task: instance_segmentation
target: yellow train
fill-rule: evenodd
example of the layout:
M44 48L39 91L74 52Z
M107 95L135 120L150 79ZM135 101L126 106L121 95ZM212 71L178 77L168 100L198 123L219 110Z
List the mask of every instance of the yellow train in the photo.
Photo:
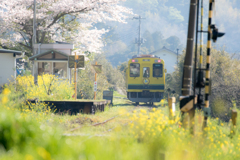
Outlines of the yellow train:
M149 103L151 106L155 102L160 102L163 97L165 84L165 76L164 61L158 57L153 55L141 55L137 56L133 56L128 62L128 67L126 71L127 83L127 96L130 101L134 102L138 105L140 101L141 102Z

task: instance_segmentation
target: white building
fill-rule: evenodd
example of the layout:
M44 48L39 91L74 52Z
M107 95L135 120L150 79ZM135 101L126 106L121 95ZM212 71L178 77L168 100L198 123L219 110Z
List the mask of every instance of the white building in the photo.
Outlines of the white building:
M61 43L47 44L34 44L34 47L37 52L37 54L30 57L29 60L34 60L32 61L37 62L37 68L38 66L37 73L38 75L42 75L40 74L44 73L57 75L60 78L66 79L70 79L71 75L71 70L72 69L68 68L68 59L69 55L72 55L72 49L74 49L74 45L69 43L59 42Z
M5 84L9 82L10 81L14 80L15 77L16 79L16 57L22 55L22 53L21 51L9 50L4 49L0 49L0 88Z
M155 51L149 54L154 55L155 55L159 57L164 60L165 64L165 68L167 69L167 73L172 73L174 70L174 66L176 66L177 65L178 53L168 49L164 46L163 48Z

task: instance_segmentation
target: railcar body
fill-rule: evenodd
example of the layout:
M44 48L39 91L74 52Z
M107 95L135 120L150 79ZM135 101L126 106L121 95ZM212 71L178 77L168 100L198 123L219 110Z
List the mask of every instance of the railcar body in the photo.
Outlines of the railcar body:
M164 61L158 57L153 55L140 55L138 56L133 56L128 62L128 67L126 72L127 82L127 96L130 101L135 102L139 105L139 102L143 102L153 104L153 102L160 102L163 97L165 84L165 76Z

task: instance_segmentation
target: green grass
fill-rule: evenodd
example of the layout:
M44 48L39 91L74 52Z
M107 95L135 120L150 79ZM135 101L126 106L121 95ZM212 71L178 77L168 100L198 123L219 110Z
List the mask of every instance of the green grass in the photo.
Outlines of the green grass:
M76 102L76 101L79 102L98 102L107 101L105 99L99 100L83 99L70 100L66 99L68 100L44 100L47 101L54 101L59 102L63 101Z
M161 159L163 153L167 159L171 160L180 159L194 159L198 160L207 159L239 159L240 155L240 135L238 131L240 124L238 122L235 130L235 135L230 134L230 129L231 123L225 123L215 119L209 118L208 125L209 129L203 133L201 128L203 118L200 111L196 113L195 124L195 136L191 135L188 129L179 126L178 116L175 121L168 120L169 111L165 101L164 103L155 103L154 106L146 106L143 102L138 106L134 106L130 100L115 98L113 100L114 107L106 107L104 112L98 112L94 115L88 114L66 115L62 115L45 112L38 112L30 111L20 112L10 106L13 102L0 103L0 159L79 159L101 159L108 160L117 159L121 160L136 159ZM115 116L115 118L104 124L94 126L92 125L109 119ZM121 97L118 93L114 92L114 96ZM179 109L175 115L179 115Z
M128 96L124 95L121 94L116 91L114 91L113 94L114 97L122 97L126 98Z

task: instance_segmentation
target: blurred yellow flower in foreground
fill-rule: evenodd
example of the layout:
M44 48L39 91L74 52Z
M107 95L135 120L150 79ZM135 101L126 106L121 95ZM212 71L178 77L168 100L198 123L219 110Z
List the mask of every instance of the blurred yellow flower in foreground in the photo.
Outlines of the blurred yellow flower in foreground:
M147 113L146 110L142 109L140 111L141 113L145 113L146 114Z
M25 160L34 160L33 156L28 154L25 156Z
M12 92L7 88L5 88L2 93L5 95L7 95Z
M44 159L46 160L50 160L51 158L51 157L50 153L45 150L44 148L40 147L38 147L37 150L38 154Z
M6 104L8 100L8 99L5 95L2 99L2 104Z

